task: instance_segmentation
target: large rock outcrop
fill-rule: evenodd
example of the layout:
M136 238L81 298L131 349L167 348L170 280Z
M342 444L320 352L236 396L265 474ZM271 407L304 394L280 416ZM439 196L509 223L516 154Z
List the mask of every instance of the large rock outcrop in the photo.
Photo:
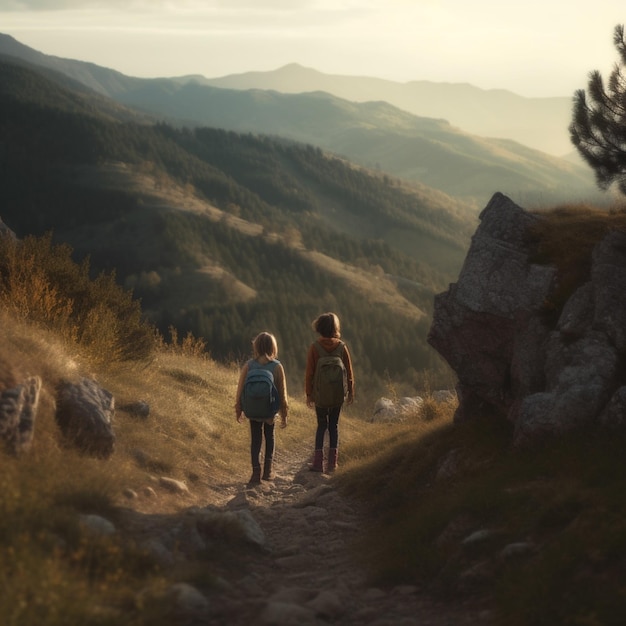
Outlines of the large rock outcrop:
M459 405L454 419L463 420L488 412L504 417L514 424L515 442L521 444L596 423L616 427L626 421L626 381L619 365L626 354L626 233L612 230L593 248L591 281L578 287L565 303L556 321L545 309L558 280L556 267L532 263L533 242L528 229L541 217L525 211L503 195L497 192L480 215L480 224L473 238L457 282L446 292L436 296L433 322L428 341L447 361L457 374Z

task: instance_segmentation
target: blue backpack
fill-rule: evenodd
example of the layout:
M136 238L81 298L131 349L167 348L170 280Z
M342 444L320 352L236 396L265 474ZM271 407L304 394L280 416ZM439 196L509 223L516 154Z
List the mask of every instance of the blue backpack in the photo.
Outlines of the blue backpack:
M262 365L252 358L248 363L248 371L244 383L241 399L242 411L248 419L265 419L272 418L280 409L280 397L274 381L273 371L280 361L274 360Z

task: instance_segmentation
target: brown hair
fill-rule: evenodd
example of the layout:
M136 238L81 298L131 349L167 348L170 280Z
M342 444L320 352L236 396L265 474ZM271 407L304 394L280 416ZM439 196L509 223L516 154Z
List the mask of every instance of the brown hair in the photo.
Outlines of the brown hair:
M330 311L319 316L312 324L313 329L323 337L328 338L338 338L341 336L340 329L340 322L338 316Z
M273 334L266 332L261 332L254 338L252 342L254 358L257 358L263 356L270 360L274 359L278 353L277 341Z

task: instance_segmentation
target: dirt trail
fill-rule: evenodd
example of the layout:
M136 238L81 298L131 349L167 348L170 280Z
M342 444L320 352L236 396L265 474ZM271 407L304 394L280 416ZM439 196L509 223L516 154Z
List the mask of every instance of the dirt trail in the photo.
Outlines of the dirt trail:
M407 626L411 625L454 626L491 624L492 620L488 610L460 602L454 606L436 603L417 587L401 586L391 589L374 588L368 584L365 573L354 558L352 547L363 526L358 505L336 491L330 477L308 471L306 451L290 456L277 455L275 479L252 489L240 484L220 485L219 490L224 499L224 510L248 509L265 534L265 549L246 551L237 564L236 569L224 575L227 583L222 591L209 595L210 610L193 623L215 626L232 626L258 624L273 626Z

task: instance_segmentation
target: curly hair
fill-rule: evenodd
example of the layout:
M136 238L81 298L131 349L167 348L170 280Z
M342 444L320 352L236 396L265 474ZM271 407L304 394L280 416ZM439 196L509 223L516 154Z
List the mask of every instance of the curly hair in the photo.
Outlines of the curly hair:
M328 338L340 338L341 335L340 330L340 321L337 315L331 312L326 312L328 313L321 314L312 324L313 329L323 337Z

